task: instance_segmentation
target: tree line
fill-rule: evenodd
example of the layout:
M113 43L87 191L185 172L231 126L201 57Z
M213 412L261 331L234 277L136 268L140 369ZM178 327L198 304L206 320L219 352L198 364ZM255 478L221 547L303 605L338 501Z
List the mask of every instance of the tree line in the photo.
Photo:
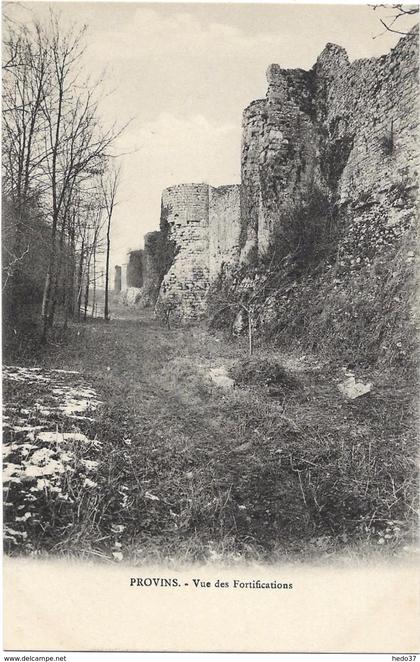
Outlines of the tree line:
M98 279L103 277L105 292L103 311L105 319L109 319L108 290L111 222L116 203L120 172L114 151L116 142L126 125L106 126L101 116L103 80L92 81L85 68L86 27L74 24L64 29L57 14L51 11L47 19L42 22L36 19L24 24L5 17L3 54L3 198L9 217L9 240L3 253L3 297L9 302L13 317L25 289L25 268L37 257L36 253L42 252L42 280L38 313L42 339L46 341L50 329L59 321L65 328L70 319L86 318L89 308L95 312Z

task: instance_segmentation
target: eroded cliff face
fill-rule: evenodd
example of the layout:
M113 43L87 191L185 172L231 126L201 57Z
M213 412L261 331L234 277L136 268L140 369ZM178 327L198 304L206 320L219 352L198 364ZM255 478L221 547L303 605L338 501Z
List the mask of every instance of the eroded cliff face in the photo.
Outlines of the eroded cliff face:
M161 230L154 243L159 244L159 266L156 266L156 252L145 246L143 265L143 279L159 289L158 305L169 305L185 318L196 318L205 314L208 288L224 267L231 268L265 254L279 235L286 217L293 217L294 210L320 195L337 206L337 223L346 222L348 236L343 238L343 245L348 244L346 254L350 264L355 264L360 252L360 262L384 243L397 241L415 219L416 188L418 181L418 34L413 30L388 54L381 57L350 62L344 48L328 43L310 71L283 69L275 63L267 69L268 88L266 98L252 102L244 112L241 166L241 184L214 188L206 184L182 184L165 189L162 196Z

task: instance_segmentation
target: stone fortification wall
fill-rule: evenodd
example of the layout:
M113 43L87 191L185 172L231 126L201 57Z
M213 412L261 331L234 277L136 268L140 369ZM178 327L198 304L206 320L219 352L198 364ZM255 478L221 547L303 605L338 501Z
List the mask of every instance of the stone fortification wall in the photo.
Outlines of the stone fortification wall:
M115 267L115 291L123 293L122 301L128 305L139 304L145 307L154 306L158 296L162 275L160 266L161 246L161 235L160 231L147 233L144 237L144 249L129 252L129 259L128 263Z
M211 282L217 277L223 265L228 266L234 266L238 264L240 257L242 228L241 221L241 185L231 185L215 188L209 187L209 277Z
M198 316L202 313L203 303L209 284L209 185L202 184L183 184L170 187L164 190L162 194L162 208L167 229L167 241L171 241L175 246L175 253L173 261L168 271L163 278L159 295L159 303L162 304L166 301L176 302L182 316L193 317Z
M144 239L144 247L142 257L143 287L142 292L142 302L145 307L154 305L157 299L162 278L160 263L161 243L161 234L159 230L145 234Z
M418 126L418 40L413 32L400 40L391 52L379 58L365 59L350 63L344 50L329 44L320 56L314 68L316 85L315 92L318 122L331 151L337 152L342 144L348 145L348 157L343 169L338 168L338 192L342 203L355 202L369 190L376 196L390 189L394 184L416 179L418 164L417 130Z
M418 40L413 32L400 40L390 53L381 57L350 62L344 48L328 43L311 71L285 70L278 65L271 65L267 70L268 88L266 99L254 102L245 110L243 120L242 171L243 196L246 203L244 213L247 241L256 243L260 254L265 251L282 221L282 216L299 204L304 204L316 188L337 199L342 208L350 208L356 225L361 216L383 223L384 214L391 225L402 221L414 211L413 198L406 203L406 214L394 205L396 189L409 198L417 179L418 89Z
M266 98L252 102L244 112L241 163L241 185L213 188L205 184L182 184L165 189L162 196L161 232L147 235L155 240L145 240L143 264L144 289L160 289L158 303L172 302L182 317L197 317L204 313L206 292L224 265L233 266L251 260L253 256L263 255L274 241L281 237L285 220L296 218L296 211L319 198L338 208L337 223L346 228L342 239L348 261L357 265L356 253L371 253L387 243L395 242L415 218L416 187L418 175L418 37L413 30L388 54L381 57L350 62L344 48L328 43L310 71L282 69L277 63L267 69L268 88Z
M121 265L121 291L123 291L127 289L127 263L123 263L125 264Z
M203 183L198 184L182 184L165 189L162 195L161 235L163 239L163 254L172 252L171 262L160 287L159 306L169 301L178 307L181 316L190 318L199 317L205 312L205 300L210 284L217 276L223 264L229 266L238 264L240 255L241 229L241 187L237 185L225 186L215 188Z
M121 266L117 265L115 266L114 277L114 292L117 293L121 292Z
M312 181L319 178L317 156L319 139L312 119L313 111L311 94L312 74L299 70L283 70L277 65L272 65L267 69L268 89L266 99L256 101L245 110L243 120L242 165L242 182L246 202L245 213L248 246L245 252L254 245L260 254L267 249L279 220L286 209L300 201L305 190Z
M141 288L143 285L143 250L137 250L135 251L130 251L129 256L129 261L127 265L127 275L126 273L127 287L130 288L130 287Z
M352 228L353 254L368 260L376 250L396 242L415 220L419 162L418 137L419 103L418 68L418 42L417 33L413 32L400 40L391 52L379 58L349 63L345 52L329 44L316 62L315 68L317 85L315 91L319 119L330 154L329 162L335 170L327 174L331 187L336 187L339 203ZM339 161L340 152L349 155L346 161Z
M260 215L261 199L260 172L260 158L267 115L266 106L266 99L253 101L245 110L243 116L242 128L241 173L243 209L243 230L241 238L241 258L245 259L254 251L258 250L258 231Z

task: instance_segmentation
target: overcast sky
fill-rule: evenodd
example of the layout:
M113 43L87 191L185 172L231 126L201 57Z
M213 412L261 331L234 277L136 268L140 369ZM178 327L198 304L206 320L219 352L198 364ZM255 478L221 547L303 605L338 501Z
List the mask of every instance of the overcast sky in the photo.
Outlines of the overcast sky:
M397 42L398 36L387 33L372 39L382 31L377 13L367 6L258 4L165 4L60 2L25 5L40 16L50 5L61 11L63 25L72 20L88 25L88 48L86 54L86 67L94 76L106 68L106 89L115 91L103 100L103 114L107 121L133 119L119 146L121 150L135 152L121 158L123 179L119 194L120 202L115 212L112 240L112 264L125 263L127 250L141 247L145 233L159 228L161 189L177 183L204 181L214 185L238 183L240 179L241 112L252 100L265 96L266 88L265 72L269 63L277 63L286 68L310 68L328 41L345 47L351 59L376 56L386 52Z

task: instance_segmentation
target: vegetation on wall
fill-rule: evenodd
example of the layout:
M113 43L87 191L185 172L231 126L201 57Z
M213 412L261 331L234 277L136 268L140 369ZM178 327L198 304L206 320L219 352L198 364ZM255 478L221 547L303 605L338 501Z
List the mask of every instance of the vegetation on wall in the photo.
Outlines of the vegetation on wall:
M160 234L158 238L156 251L157 257L157 262L160 280L160 283L169 270L174 260L178 250L176 243L171 237L170 226L168 222L168 218L170 213L170 209L162 203L161 207L160 226Z
M354 209L338 214L336 206L316 188L306 204L291 208L284 214L268 252L252 264L228 271L224 269L210 290L208 301L210 327L226 328L233 332L246 332L248 316L247 309L251 311L253 331L262 338L283 346L298 346L309 351L317 351L350 363L374 364L380 362L412 370L415 348L414 298L415 294L415 235L410 214L397 226L390 226L385 221L372 223L369 214L358 217ZM240 312L245 311L245 320Z
M335 205L324 192L314 187L305 202L282 210L282 217L275 229L270 245L264 254L259 256L255 255L247 263L236 269L222 269L217 279L210 288L208 299L208 308L211 327L227 326L233 328L236 320L236 327L240 329L238 314L245 316L243 323L247 325L249 338L250 354L252 353L252 338L254 331L260 327L272 300L288 291L311 270L317 269L336 252L339 233L339 228Z

